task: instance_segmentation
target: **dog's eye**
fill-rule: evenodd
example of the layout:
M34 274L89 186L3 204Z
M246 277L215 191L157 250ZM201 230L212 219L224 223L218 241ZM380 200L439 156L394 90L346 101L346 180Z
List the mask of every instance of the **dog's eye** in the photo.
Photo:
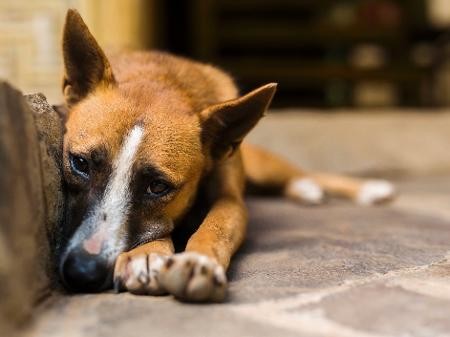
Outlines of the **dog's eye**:
M146 190L146 194L148 195L155 196L161 196L167 194L171 188L169 184L163 180L159 179L154 179L148 186Z
M87 160L79 156L74 155L70 155L70 163L72 171L79 175L80 175L85 178L89 178L89 170L90 172L89 164Z

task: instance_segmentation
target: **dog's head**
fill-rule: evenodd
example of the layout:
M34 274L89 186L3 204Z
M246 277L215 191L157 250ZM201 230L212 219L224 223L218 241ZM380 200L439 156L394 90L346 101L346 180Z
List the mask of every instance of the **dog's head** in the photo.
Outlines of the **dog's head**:
M200 180L214 164L234 151L247 133L260 119L270 102L275 90L275 84L264 86L242 97L206 108L201 111L193 111L191 99L178 90L171 90L169 86L158 86L155 82L145 83L136 79L120 84L116 82L113 71L107 58L76 11L69 10L64 30L63 47L65 74L63 89L66 103L69 108L64 139L64 175L68 190L68 207L60 265L60 273L65 284L73 290L86 291L98 291L110 287L112 270L118 254L139 245L168 235L193 202Z

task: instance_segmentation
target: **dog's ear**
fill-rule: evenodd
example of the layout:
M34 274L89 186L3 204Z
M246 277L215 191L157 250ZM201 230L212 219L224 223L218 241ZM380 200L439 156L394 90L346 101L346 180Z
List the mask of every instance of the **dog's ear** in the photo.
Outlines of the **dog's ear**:
M226 155L231 155L240 144L249 131L253 128L264 114L270 104L276 90L277 84L271 83L259 88L241 97L212 106L208 108L201 113L202 127L202 142L208 147L213 158L218 159Z
M111 67L104 53L92 35L78 12L73 9L69 9L66 18L63 35L63 54L65 73L63 83L63 91L66 104L70 106L78 102L99 86L113 86L115 82Z

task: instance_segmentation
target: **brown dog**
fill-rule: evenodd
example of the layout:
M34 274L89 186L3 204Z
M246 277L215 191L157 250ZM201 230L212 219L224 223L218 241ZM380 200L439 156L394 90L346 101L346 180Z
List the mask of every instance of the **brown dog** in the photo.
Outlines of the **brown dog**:
M191 301L221 301L226 293L226 271L231 258L245 237L247 217L243 196L246 184L307 203L320 203L325 192L350 198L365 204L375 203L392 197L393 189L389 183L381 181L363 181L351 178L305 172L258 148L240 142L265 113L275 92L276 84L268 84L240 97L231 78L217 68L162 53L139 52L116 55L107 58L76 11L69 9L64 30L63 46L65 73L63 88L65 100L69 110L64 141L64 174L69 192L67 219L64 229L64 239L59 270L63 281L71 289L77 291L101 291L115 284L133 293L148 294L170 293L181 299ZM183 252L175 254L172 233L194 227Z

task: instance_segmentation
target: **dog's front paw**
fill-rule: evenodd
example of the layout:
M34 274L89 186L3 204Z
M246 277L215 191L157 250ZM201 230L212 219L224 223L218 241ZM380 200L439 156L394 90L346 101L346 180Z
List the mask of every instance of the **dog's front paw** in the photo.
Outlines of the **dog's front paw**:
M143 295L162 295L166 293L165 289L161 285L159 281L159 274L167 259L167 257L156 253L134 255L129 253L122 253L118 258L115 265L114 276L114 285L116 290L123 289L131 293Z
M164 288L170 293L180 300L196 302L203 302L207 301L216 302L223 301L225 297L227 283L224 268L215 261L207 256L192 252L185 252L169 257L160 271L159 280Z

